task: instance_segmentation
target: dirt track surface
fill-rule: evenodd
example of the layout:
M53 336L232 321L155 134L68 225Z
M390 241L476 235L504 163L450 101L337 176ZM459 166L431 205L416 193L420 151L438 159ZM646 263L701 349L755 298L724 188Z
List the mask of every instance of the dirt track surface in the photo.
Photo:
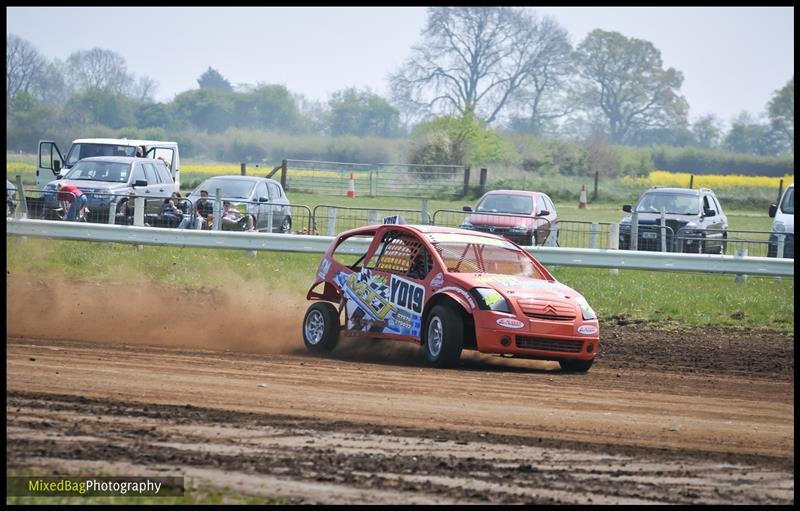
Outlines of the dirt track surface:
M250 495L278 496L292 503L794 503L794 358L793 335L723 331L658 332L638 326L603 325L601 357L587 375L561 373L556 363L489 357L466 352L458 369L429 369L416 346L377 341L348 340L328 359L307 355L298 334L304 304L292 302L276 306L271 314L249 319L245 327L274 333L274 339L242 344L254 336L238 329L216 330L232 316L216 312L253 298L239 288L237 297L218 293L207 299L219 306L171 323L168 336L155 327L142 334L135 321L162 319L161 292L144 293L121 308L102 295L66 311L25 294L26 289L57 285L10 282L7 333L7 463L15 471L39 466L56 474L185 475L194 487L214 487ZM184 321L195 321L193 329L183 331Z

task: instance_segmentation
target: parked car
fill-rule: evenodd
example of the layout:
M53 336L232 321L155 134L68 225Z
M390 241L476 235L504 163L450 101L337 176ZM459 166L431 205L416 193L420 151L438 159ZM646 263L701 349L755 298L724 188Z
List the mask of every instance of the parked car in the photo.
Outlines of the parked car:
M439 368L456 364L463 349L518 357L558 361L564 371L586 372L591 366L599 350L599 323L595 313L580 293L558 282L548 270L526 251L502 237L455 228L420 225L385 224L358 228L340 234L325 253L306 298L315 301L306 312L301 329L305 345L311 352L326 352L334 349L341 334L354 337L374 337L413 342L422 346L429 362ZM353 250L370 242L359 259L351 263Z
M116 208L133 192L145 198L145 214L159 214L163 200L179 190L164 162L160 160L131 157L118 157L111 156L85 158L75 163L65 176L47 183L42 194L46 211L56 211L59 206L56 189L57 182L73 183L88 197L89 219L103 223L107 220L110 206L113 202Z
M768 257L776 257L778 252L778 235L785 235L784 241L783 258L793 258L794 244L794 236L793 232L794 222L794 185L791 183L783 193L778 204L771 204L769 208L769 216L774 218L769 239L768 253Z
M16 210L17 202L17 196L16 185L7 179L7 198L6 205L7 217L12 216Z
M644 192L640 197L634 210L631 205L623 205L622 210L629 213L637 212L638 221L637 249L647 251L662 251L661 212L664 211L665 225L666 250L670 252L680 252L725 254L727 247L728 220L714 192L710 189L666 188L653 187ZM629 250L631 246L631 215L621 219L619 230L619 249Z
M291 204L280 183L272 179L253 176L215 176L205 180L187 197L192 204L196 205L202 191L207 191L211 202L215 200L217 187L221 189L221 197L223 201L228 201L243 214L252 216L255 229L264 232L272 232L291 233L292 227Z
M483 195L473 210L470 206L464 206L464 211L472 212L459 227L465 229L491 233L505 237L521 245L543 245L556 225L558 220L556 209L550 197L542 192L509 190L495 190Z

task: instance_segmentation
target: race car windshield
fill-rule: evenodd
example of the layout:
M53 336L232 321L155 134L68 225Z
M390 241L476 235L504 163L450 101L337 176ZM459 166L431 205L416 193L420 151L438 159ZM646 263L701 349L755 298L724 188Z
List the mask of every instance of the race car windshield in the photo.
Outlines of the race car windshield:
M504 245L450 241L442 241L433 244L449 272L460 273L479 273L498 274L539 279L545 279L524 252L510 244Z

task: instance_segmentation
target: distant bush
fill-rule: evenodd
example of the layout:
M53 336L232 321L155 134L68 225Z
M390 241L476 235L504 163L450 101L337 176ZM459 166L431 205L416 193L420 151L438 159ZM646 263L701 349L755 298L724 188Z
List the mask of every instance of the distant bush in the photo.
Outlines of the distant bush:
M726 175L731 174L755 176L770 176L777 177L794 173L794 166L793 155L778 157L762 156L718 151L696 148L684 148L659 146L652 150L652 157L655 168L676 172L685 172L695 174L715 174Z

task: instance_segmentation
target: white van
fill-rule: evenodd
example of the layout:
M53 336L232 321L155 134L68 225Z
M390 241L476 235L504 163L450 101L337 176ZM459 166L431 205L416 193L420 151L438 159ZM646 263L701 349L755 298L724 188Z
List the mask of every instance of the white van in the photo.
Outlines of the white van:
M65 159L54 141L40 141L38 150L37 181L37 189L42 190L47 184L60 176L64 176L71 167L80 160L88 157L107 156L124 156L131 157L138 156L154 159L163 159L169 169L175 183L180 187L180 164L178 144L173 142L127 139L95 138L73 140Z
M793 183L787 187L782 195L778 205L772 203L769 208L769 216L774 218L769 239L768 257L777 257L778 253L778 235L785 235L784 241L783 258L793 258L794 246L794 185Z

